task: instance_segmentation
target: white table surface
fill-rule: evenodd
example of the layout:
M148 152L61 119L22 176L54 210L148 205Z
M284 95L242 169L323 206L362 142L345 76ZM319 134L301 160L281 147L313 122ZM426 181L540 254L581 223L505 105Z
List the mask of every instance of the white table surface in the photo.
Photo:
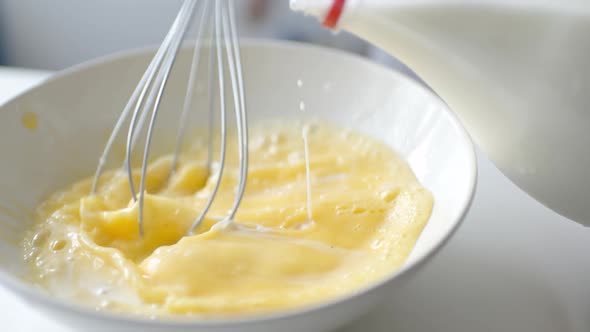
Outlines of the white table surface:
M535 202L510 183L486 158L479 154L480 169L478 190L471 210L462 227L450 242L420 274L379 308L360 320L338 332L383 332L398 331L435 332L490 331L543 332L590 332L590 230L556 215ZM0 319L7 331L16 332L35 331L60 332L73 331L36 312L4 289L0 289ZM50 75L49 73L0 67L0 104Z

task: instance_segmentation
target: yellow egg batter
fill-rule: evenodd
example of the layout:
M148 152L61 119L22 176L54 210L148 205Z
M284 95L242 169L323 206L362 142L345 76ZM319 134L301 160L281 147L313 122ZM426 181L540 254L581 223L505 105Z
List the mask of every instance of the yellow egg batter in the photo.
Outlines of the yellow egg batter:
M96 195L89 195L91 180L85 180L51 196L39 209L39 222L25 240L25 257L32 265L31 279L53 295L91 305L97 308L151 315L187 314L205 317L236 316L291 309L345 295L389 275L402 265L409 254L430 215L433 203L432 195L419 184L408 165L384 144L362 135L322 125L312 126L307 137L311 189L306 187L306 159L301 125L269 127L251 132L249 177L245 195L234 222L224 228L211 228L217 221L225 216L233 203L238 174L236 146L229 146L229 160L218 196L206 220L191 237L184 235L201 210L212 190L216 178L209 177L205 163L206 151L199 143L185 153L176 172L170 177L171 156L160 157L150 164L145 205L144 236L140 237L137 221L138 207L131 197L126 176L117 170L103 175ZM307 203L307 192L311 193L311 207ZM134 176L138 184L140 173L136 170ZM217 174L215 163L211 174Z

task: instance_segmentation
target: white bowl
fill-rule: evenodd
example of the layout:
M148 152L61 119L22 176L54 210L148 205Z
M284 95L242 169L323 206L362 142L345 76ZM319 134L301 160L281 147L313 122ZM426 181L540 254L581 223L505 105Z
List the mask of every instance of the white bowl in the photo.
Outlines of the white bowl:
M88 331L249 331L318 332L333 329L365 313L386 296L395 296L396 288L412 275L440 249L458 227L472 200L476 178L476 160L470 139L453 114L437 96L405 76L355 56L331 50L297 44L269 42L248 42L242 47L250 123L269 118L302 117L299 107L301 100L305 103L306 113L339 125L356 129L381 139L406 158L419 179L435 196L435 204L432 215L410 257L402 268L383 282L368 286L351 295L301 310L249 318L217 320L171 320L155 321L109 313L97 312L74 303L67 303L51 297L20 279L25 268L19 243L31 223L31 212L50 193L92 173L108 133L154 51L140 51L111 57L79 66L58 75L0 107L0 157L0 183L3 189L0 195L0 284L16 293L32 305L65 322ZM179 60L169 85L158 124L158 133L171 133L175 128L184 90L190 53L185 51ZM24 113L35 113L38 118L38 128L32 132L21 124ZM167 145L167 140L163 137L157 141L156 151ZM197 112L192 116L198 120L202 112Z

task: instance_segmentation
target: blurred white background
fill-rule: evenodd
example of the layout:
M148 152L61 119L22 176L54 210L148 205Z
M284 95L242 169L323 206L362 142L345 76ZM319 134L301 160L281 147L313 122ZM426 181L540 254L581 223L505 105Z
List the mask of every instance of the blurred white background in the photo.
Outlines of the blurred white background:
M0 0L0 65L57 70L94 58L121 50L159 44L169 27L182 0ZM405 68L395 60L354 37L341 33L336 35L320 26L316 20L289 11L289 0L237 0L239 7L241 33L243 37L257 37L305 41L344 49L371 57L378 61L405 70Z

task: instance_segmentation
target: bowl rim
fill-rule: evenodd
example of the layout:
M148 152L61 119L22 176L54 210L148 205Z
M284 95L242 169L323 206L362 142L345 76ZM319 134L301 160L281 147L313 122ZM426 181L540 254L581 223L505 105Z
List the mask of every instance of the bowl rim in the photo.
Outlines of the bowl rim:
M461 202L462 208L452 227L434 247L412 263L406 264L386 278L357 289L353 292L328 300L298 308L266 313L234 317L213 318L193 317L158 317L154 319L144 316L117 312L93 310L91 307L56 298L0 269L0 285L37 305L41 305L94 319L105 319L115 322L154 327L227 327L242 325L252 325L277 320L293 318L338 305L383 287L395 279L400 278L419 268L434 257L456 232L463 222L473 202L477 181L478 167L474 144L458 117L450 108L446 102L427 86L399 70L382 65L362 56L333 48L293 41L242 38L241 47L253 48L288 49L298 48L353 59L366 65L381 68L416 89L422 90L433 98L438 100L445 106L442 111L449 117L455 130L462 136L462 142L468 147L467 152L470 174L468 174L469 195ZM124 50L83 62L56 73L25 90L4 103L0 104L0 109L49 83L74 75L82 71L126 58L138 57L155 52L157 46L142 47Z

